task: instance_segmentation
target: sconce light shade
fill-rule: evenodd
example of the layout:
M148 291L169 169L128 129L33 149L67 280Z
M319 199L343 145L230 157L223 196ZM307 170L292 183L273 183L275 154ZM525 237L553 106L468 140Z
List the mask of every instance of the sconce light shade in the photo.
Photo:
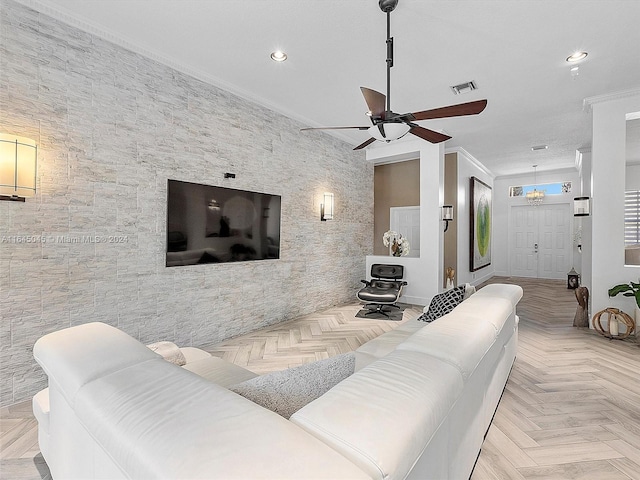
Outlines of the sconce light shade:
M449 222L454 220L454 207L451 205L445 205L443 206L442 207L442 220L446 223L444 231L445 232L448 230Z
M590 216L590 197L574 197L574 216L578 217L581 216Z
M35 141L27 138L4 134L0 134L0 200L4 200L25 201L25 197L31 197L35 195L36 188L37 146Z
M334 193L325 192L323 195L323 202L321 205L321 221L332 220L334 213Z

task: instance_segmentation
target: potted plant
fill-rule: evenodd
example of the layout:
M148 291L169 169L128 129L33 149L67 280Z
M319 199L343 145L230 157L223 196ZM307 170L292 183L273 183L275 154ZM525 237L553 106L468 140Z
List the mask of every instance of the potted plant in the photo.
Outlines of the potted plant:
M629 282L628 284L623 284L617 285L609 289L608 292L609 297L614 297L621 293L625 296L630 297L635 297L636 306L640 307L640 283Z

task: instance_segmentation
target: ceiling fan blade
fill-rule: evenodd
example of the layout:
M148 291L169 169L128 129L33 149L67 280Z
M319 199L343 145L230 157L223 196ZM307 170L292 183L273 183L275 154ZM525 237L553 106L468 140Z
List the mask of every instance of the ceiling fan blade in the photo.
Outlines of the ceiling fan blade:
M375 138L371 138L369 139L356 147L352 150L358 150L364 148L375 141L377 140Z
M386 96L381 93L366 87L360 87L366 103L371 113L372 117L384 118L385 110L386 112Z
M432 143L440 143L447 140L453 137L416 125L412 125L409 132L410 133L419 137Z
M350 129L367 130L371 127L367 126L340 126L336 127L311 127L301 128L300 131L319 130L327 130L331 129L335 130Z
M487 99L444 107L412 113L415 121L459 116L480 114L484 110L487 104Z

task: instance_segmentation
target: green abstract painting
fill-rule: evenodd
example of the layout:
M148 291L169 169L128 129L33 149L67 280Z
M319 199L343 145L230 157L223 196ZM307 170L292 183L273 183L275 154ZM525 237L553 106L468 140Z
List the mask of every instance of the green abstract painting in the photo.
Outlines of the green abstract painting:
M491 264L492 208L491 187L475 177L471 177L471 186L470 190L472 203L471 204L471 224L470 228L471 236L470 263L470 270L475 271Z

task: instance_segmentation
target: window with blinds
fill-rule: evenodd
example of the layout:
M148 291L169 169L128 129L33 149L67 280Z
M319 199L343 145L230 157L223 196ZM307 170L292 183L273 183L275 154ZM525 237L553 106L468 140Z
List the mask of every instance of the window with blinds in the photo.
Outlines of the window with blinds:
M628 191L625 191L625 211L624 215L625 229L624 233L625 245L629 245L640 244L640 190L632 190Z

